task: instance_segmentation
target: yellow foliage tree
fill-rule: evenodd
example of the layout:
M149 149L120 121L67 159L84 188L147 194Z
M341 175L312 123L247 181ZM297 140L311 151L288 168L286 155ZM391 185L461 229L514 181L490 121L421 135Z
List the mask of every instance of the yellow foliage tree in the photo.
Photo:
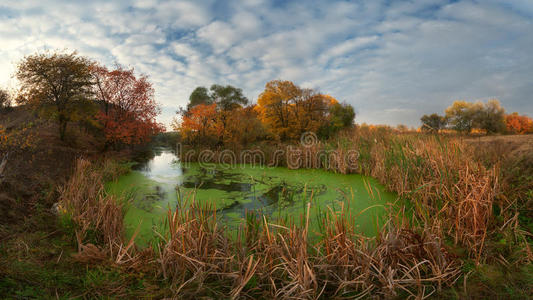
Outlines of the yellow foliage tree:
M290 81L273 80L267 83L264 91L260 94L256 108L259 113L261 121L265 124L270 133L274 136L281 139L285 139L290 137L291 128L294 127L295 121L295 117L293 107L297 97L301 96L301 89Z
M259 114L261 120L271 135L277 139L298 139L302 133L308 131L317 132L328 123L329 117L329 107L339 104L337 100L331 96L318 93L311 89L304 89L299 87L290 81L273 80L267 83L264 91L260 94L256 108Z

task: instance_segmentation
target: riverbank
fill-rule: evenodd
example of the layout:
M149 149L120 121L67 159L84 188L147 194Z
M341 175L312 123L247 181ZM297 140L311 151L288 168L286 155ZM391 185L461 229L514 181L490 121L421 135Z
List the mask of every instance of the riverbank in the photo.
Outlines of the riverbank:
M360 173L372 176L413 204L417 209L417 233L431 228L439 238L446 241L446 248L457 255L457 259L463 263L461 279L470 289L459 292L453 287L454 293L487 297L494 295L513 297L517 295L528 295L532 292L531 243L532 155L530 148L531 136L521 137L495 137L467 138L460 136L445 136L418 134L398 134L385 130L369 130L364 128L360 131L340 136L335 140L314 145L280 145L255 149L262 151L265 163L270 163L278 152L288 153L287 147L292 147L292 157L281 158L276 162L291 168L323 168L343 173ZM185 160L209 162L220 162L228 159L224 151L197 149L182 150ZM324 151L335 154L333 158L341 158L351 150L358 150L357 163L351 168L344 160L322 161ZM480 147L476 144L481 140L490 143ZM236 161L247 156L237 152ZM299 163L292 165L290 159ZM518 288L522 284L526 289Z
M56 123L41 119L37 113L23 106L18 106L0 112L0 137L15 142L7 149L9 153L4 174L0 184L0 294L2 298L49 299L58 297L100 297L104 296L142 294L140 290L145 288L137 277L121 272L111 265L103 264L91 266L79 262L74 255L79 251L71 222L58 217L54 205L58 200L60 187L64 186L74 172L77 158L83 158L94 161L100 161L106 158L117 160L129 160L138 153L129 149L122 151L103 151L104 140L86 132L86 128L74 122L69 126L68 137L64 142L60 140ZM0 159L5 155L2 151Z

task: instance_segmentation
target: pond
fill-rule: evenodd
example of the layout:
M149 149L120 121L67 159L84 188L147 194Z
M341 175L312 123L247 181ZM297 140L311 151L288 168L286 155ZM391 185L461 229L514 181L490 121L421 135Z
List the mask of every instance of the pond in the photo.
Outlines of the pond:
M156 149L156 155L147 162L137 165L133 171L113 182L107 183L107 191L113 194L127 194L132 200L127 209L124 222L128 238L140 226L137 240L148 241L154 236L153 230L162 227L169 208L173 210L177 209L179 197L193 197L202 204L209 203L216 208L218 220L229 230L237 228L244 218L246 211L256 210L265 214L274 221L278 218L292 218L299 221L310 201L310 218L312 223L318 214L322 214L329 210L338 211L343 207L349 210L354 218L356 226L362 234L373 235L387 215L387 206L396 201L397 196L389 192L373 178L355 174L345 175L322 170L306 169L292 170L280 167L265 167L242 164L233 166L212 164L181 163L172 151L167 149ZM318 230L317 224L312 224L311 230Z

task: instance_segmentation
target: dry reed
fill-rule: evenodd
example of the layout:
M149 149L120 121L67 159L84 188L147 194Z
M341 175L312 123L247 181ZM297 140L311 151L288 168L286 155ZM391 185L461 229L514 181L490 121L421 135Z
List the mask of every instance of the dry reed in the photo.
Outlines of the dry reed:
M75 233L78 245L77 259L84 262L95 261L106 261L110 258L116 265L126 265L130 268L136 268L140 264L139 259L147 254L142 252L135 254L135 245L134 241L135 235L128 241L124 241L123 230L123 207L125 200L105 193L104 187L103 168L94 167L91 162L85 159L78 159L74 173L66 184L60 190L59 206L60 213L71 219L77 225ZM110 163L106 162L104 166L108 169Z
M488 168L475 159L474 149L459 139L439 136L415 134L399 135L384 129L359 128L339 135L336 139L327 143L321 142L311 145L279 145L275 147L265 147L261 161L265 164L284 166L295 169L302 168L320 168L344 174L359 173L376 178L390 190L397 193L402 198L410 202L416 210L417 217L423 221L425 227L432 227L434 222L438 222L447 233L454 237L456 243L460 243L469 249L472 256L479 260L483 252L484 240L490 227L493 205L500 192L499 180L500 172L498 165ZM224 158L223 151L212 151L208 162L219 162ZM186 155L181 158L187 161L196 161L207 158L193 155ZM234 163L250 163L250 160L240 161L248 156L236 153ZM275 154L279 152L291 155L281 156Z
M460 141L430 136L395 135L379 130L360 130L339 137L336 141L298 148L296 160L302 163L296 167L322 168L342 173L360 173L374 177L411 204L415 215L408 218L401 212L392 216L374 240L358 235L352 223L353 219L346 211L334 212L329 210L322 219L324 231L318 241L309 241L309 206L303 219L303 226L297 226L291 221L273 224L264 216L250 211L235 240L230 238L217 222L216 209L206 204L200 205L191 194L188 205L179 205L176 211L169 211L167 217L168 229L158 234L160 239L155 249L138 253L132 240L126 244L122 237L122 203L103 193L102 176L94 172L87 161L79 160L76 172L61 193L61 203L79 227L80 257L112 257L114 262L138 268L151 268L171 284L173 294L180 297L204 295L229 298L276 298L285 299L358 298L370 296L426 298L442 288L453 284L461 273L461 262L448 252L443 242L446 235L453 237L455 242L467 246L472 256L479 261L483 256L484 242L490 229L493 203L499 192L499 168L485 168L474 160L469 147ZM83 242L89 230L99 231L104 247ZM358 151L357 163L347 162L345 156L352 150ZM287 166L289 160L282 158L277 162ZM157 264L153 263L153 255L157 255ZM277 157L273 152L266 160ZM326 159L322 150L328 150Z

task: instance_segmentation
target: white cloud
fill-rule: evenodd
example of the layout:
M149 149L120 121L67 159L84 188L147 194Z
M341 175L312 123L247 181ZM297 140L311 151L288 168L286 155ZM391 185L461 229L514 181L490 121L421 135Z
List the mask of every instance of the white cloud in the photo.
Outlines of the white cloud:
M171 24L175 28L187 28L191 26L200 26L208 23L211 17L209 12L206 7L199 4L203 1L164 1L152 6L156 8L155 20L152 21L167 23Z
M237 40L238 36L234 29L229 24L220 21L216 21L208 25L199 29L197 33L198 37L211 45L214 52L217 53L221 53L227 49Z
M198 85L208 86L214 83L231 84L242 88L249 99L256 99L267 81L274 79L292 80L303 86L317 88L355 106L359 121L395 124L417 125L420 115L430 112L440 112L455 99L482 99L497 97L510 110L533 115L533 103L530 96L533 92L533 34L533 5L524 0L506 2L495 0L476 2L465 0L450 3L444 0L384 1L352 2L338 1L284 2L276 4L258 0L217 2L213 1L170 1L146 0L109 2L101 1L71 2L56 0L44 4L40 1L17 1L5 0L0 14L0 85L16 86L12 76L16 63L25 55L48 48L72 49L110 66L115 62L134 67L138 71L148 74L156 89L156 96L164 107L161 121L168 123L177 107L185 105L191 91Z

